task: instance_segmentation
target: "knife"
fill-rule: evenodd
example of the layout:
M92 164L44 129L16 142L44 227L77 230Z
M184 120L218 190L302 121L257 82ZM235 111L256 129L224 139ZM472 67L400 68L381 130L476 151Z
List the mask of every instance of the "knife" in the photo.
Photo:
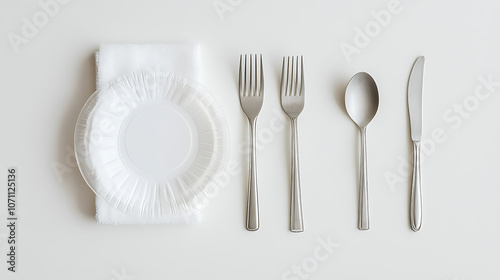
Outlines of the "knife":
M425 57L419 56L413 66L410 76L408 86L408 104L410 121L411 137L413 144L413 171L410 202L410 222L412 230L416 232L420 230L422 222L422 202L421 183L420 160L420 145L422 138L422 103L423 81L423 76Z

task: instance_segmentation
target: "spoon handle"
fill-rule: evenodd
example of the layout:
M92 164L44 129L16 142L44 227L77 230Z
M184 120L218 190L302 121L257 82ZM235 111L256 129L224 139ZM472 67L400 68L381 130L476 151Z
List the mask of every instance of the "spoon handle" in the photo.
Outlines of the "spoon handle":
M413 142L413 172L411 192L410 211L410 221L412 230L416 232L420 230L422 222L422 204L421 183L420 160L420 142Z
M359 199L358 204L359 202L358 219L358 226L359 230L369 230L369 218L368 195L368 190L367 167L367 159L366 136L366 127L360 128L361 140L361 149L360 176L359 195Z

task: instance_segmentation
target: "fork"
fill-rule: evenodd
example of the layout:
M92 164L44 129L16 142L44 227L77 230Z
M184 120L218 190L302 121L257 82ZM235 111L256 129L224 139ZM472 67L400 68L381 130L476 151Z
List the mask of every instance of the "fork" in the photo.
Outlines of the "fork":
M255 231L259 229L259 209L258 196L257 179L256 156L256 125L257 117L261 109L263 103L264 83L264 79L262 59L262 55L246 55L240 55L239 80L239 93L241 106L248 119L250 126L251 148L251 152L249 168L247 212L246 228L250 231Z
M300 180L298 146L298 137L297 120L304 107L304 98L305 88L303 62L303 56L288 57L283 57L282 75L281 80L281 105L284 112L289 116L292 129L292 159L291 172L292 176L291 181L291 211L290 230L293 232L304 232L302 208L302 202Z

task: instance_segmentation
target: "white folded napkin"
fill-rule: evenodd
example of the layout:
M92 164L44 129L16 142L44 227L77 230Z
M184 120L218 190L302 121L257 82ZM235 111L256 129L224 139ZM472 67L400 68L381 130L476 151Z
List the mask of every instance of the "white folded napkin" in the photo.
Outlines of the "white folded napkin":
M192 44L127 44L117 45L101 45L96 54L97 80L97 89L105 85L116 78L128 74L145 70L150 70L162 72L174 72L200 82L200 49L198 45ZM96 196L96 218L98 223L107 224L148 224L171 223L187 223L198 220L200 216L198 211L195 209L186 215L171 217L159 217L139 216L128 214L116 209L100 198Z

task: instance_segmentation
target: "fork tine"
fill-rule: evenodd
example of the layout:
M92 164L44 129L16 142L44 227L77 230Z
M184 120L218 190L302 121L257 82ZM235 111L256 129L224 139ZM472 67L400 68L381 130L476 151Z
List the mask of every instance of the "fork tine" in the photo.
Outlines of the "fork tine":
M262 54L260 54L260 87L259 96L263 96L264 90L264 80L263 59Z
M251 53L249 56L248 54L249 66L248 71L250 75L249 74L248 87L249 85L248 91L249 89L247 97L248 96L253 96L253 78L254 80L253 71L253 56Z
M300 66L301 76L301 84L300 89L299 96L302 96L304 94L305 90L304 82L305 84L304 75L304 71L303 60L303 56L300 56L301 60Z
M281 96L285 96L286 94L286 90L287 78L286 71L285 71L287 67L286 66L286 57L283 57L282 69L281 82L281 86L280 90L281 92Z
M243 74L244 76L244 71L243 66L244 68L243 59L243 55L240 55L239 73L239 92L240 96L243 96L244 94L244 90L245 80Z
M293 56L292 59L292 76L293 74L292 82L294 83L293 87L293 91L291 93L292 96L296 96L297 95L298 87L297 89L298 83L298 71L297 56Z
M254 83L254 89L253 96L257 96L259 95L258 88L259 90L258 85L259 76L258 73L258 55L256 54L254 54L254 72L255 76Z
M247 96L249 91L249 81L248 64L249 66L248 60L248 56L249 55L245 54L244 63L244 79L245 83L244 92L243 96Z
M291 92L292 82L291 70L292 65L291 61L291 57L289 56L288 55L287 68L287 91L286 95L289 96Z
M246 59L245 60L245 72L246 70L245 81L246 86L245 89L245 96L249 96L251 91L251 59L250 55L245 55Z

